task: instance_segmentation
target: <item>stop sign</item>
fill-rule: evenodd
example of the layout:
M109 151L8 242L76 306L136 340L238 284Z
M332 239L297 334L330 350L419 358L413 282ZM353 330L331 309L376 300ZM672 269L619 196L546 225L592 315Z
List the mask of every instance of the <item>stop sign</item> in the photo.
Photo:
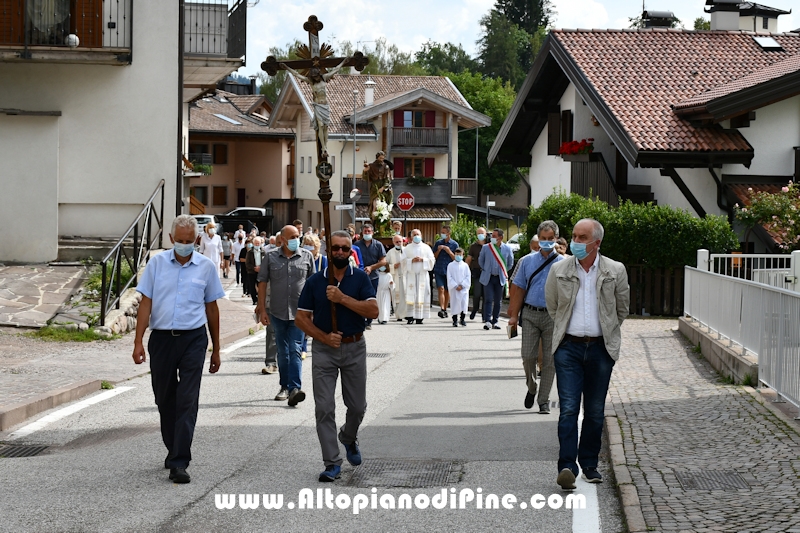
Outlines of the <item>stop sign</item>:
M399 194L396 201L397 207L402 211L408 211L413 208L415 204L415 200L413 195L409 192L404 192Z

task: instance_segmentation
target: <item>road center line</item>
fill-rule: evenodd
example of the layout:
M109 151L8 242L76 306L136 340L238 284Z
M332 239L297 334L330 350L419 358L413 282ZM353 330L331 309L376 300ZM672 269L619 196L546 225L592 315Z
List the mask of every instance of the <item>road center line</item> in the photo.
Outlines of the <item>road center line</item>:
M586 509L573 508L572 533L601 533L601 528L599 510L599 504L597 494L597 487L593 484L589 483L582 479L581 472L579 472L574 493L584 495L586 499ZM583 418L583 408L581 407L578 418L578 423L579 439Z
M10 434L6 440L14 440L29 435L34 432L39 430L51 423L60 420L85 408L110 398L134 388L129 386L127 387L118 387L114 389L108 390L84 400L78 402L63 408L43 417L35 422L27 425Z
M227 354L232 352L242 347L264 339L266 334L266 330L262 330L262 331L255 334L237 342L225 348L220 351L221 354Z

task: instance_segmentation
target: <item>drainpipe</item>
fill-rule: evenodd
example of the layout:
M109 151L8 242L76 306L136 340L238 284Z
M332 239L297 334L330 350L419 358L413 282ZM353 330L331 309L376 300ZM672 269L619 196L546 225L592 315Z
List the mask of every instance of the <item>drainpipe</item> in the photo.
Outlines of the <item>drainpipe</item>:
M178 5L179 9L178 54L178 95L177 144L178 148L176 186L176 217L180 215L182 211L183 175L182 167L183 143L182 132L183 134L183 69L184 41L185 7L185 0L179 0Z

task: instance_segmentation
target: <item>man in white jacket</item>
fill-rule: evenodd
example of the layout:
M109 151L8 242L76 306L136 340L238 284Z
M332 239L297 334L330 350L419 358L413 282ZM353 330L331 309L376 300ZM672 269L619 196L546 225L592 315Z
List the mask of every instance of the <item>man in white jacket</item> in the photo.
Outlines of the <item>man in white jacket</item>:
M449 264L447 268L447 279L448 289L450 296L450 311L452 315L453 323L453 327L458 327L458 320L460 316L460 326L466 326L465 318L465 314L468 309L469 290L471 285L471 272L469 266L463 261L464 255L464 250L459 247L454 252L454 261Z
M386 257L389 271L393 278L392 303L394 310L394 315L397 321L410 318L410 314L407 311L405 288L405 261L406 257L403 245L403 238L400 234L393 236L392 240L394 246L386 252Z

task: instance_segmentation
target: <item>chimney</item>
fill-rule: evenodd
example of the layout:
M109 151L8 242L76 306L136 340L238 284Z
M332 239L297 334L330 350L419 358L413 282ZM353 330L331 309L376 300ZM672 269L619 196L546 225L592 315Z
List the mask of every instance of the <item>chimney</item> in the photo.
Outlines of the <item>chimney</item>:
M666 28L670 28L676 19L672 11L659 11L647 10L642 13L642 21L645 28L661 27Z
M374 101L374 88L377 82L371 81L371 75L365 83L365 107L373 105Z
M711 30L740 30L740 19L739 7L742 2L739 0L706 0L706 6L710 6L705 12L710 13L710 24Z
M255 95L256 93L256 82L257 76L253 75L251 75L250 77L249 75L250 83L250 95Z

